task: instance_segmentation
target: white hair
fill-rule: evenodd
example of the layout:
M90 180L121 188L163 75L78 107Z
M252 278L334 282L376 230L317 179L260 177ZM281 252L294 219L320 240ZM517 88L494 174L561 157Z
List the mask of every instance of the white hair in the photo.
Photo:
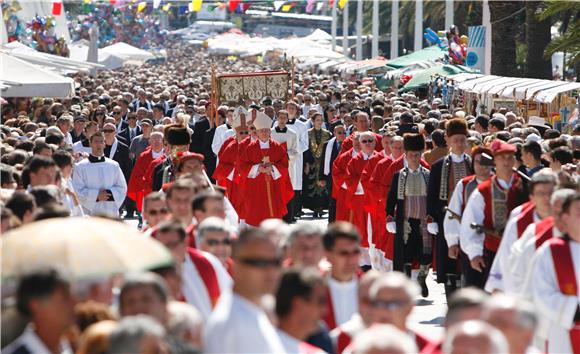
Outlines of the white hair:
M109 336L109 344L108 353L116 354L119 353L139 353L141 346L141 341L148 336L153 336L162 339L166 333L162 325L151 317L146 315L126 316L118 323L118 325Z
M491 323L495 313L498 311L512 311L515 323L521 330L535 330L538 322L538 318L535 309L531 303L523 298L519 298L505 294L497 293L499 294L494 295L484 304L482 318Z
M406 276L400 272L390 272L386 273L377 279L372 285L369 290L369 294L370 298L374 300L382 289L402 289L405 291L411 302L414 302L415 298L419 295L419 289L417 284L412 281Z
M390 353L417 353L419 352L415 342L410 336L392 325L386 324L376 324L364 330L355 336L353 343L353 353L360 354L381 352Z
M196 241L200 244L204 237L207 232L221 232L226 233L229 235L231 230L228 224L224 219L217 217L209 217L205 219L198 225L196 235Z
M509 345L504 335L497 329L489 324L479 320L471 320L456 324L449 329L442 345L442 352L446 354L453 353L453 349L454 343L457 337L464 336L475 339L476 338L486 339L490 347L490 354L500 354L509 352ZM487 354L482 352L481 354Z

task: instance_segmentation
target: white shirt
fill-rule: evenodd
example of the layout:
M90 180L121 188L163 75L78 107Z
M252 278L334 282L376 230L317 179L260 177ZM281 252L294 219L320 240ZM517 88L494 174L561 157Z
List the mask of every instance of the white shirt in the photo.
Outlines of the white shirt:
M263 309L235 293L229 293L221 297L206 326L204 340L205 344L204 353L210 353L285 353L286 351L277 331L268 318Z
M89 146L90 147L86 147L82 145L82 141L79 140L73 144L73 151L74 153L78 153L91 154L92 150L93 149Z
M483 256L483 246L485 235L471 228L472 222L483 226L485 202L483 196L478 189L475 189L469 198L462 217L460 232L460 247L466 254L470 260L478 256ZM496 179L502 188L509 189L513 178L508 182L498 178Z
M287 132L283 133L276 132L275 128L271 128L271 136L274 141L281 143L285 143L289 159L289 173L293 189L296 184L294 180L295 176L296 175L290 171L294 171L297 157L298 157L298 137L296 133L291 129L287 128Z
M451 212L446 211L443 224L445 232L444 231L444 236L446 240L449 247L454 246L459 244L459 239L461 224L460 220L455 219L457 218L451 217ZM449 202L448 209L461 216L462 215L463 195L464 190L465 186L461 179L457 184L452 194L451 198Z
M464 161L465 159L465 154L457 155L453 153L450 153L451 161L455 163L459 163Z
M125 198L127 190L127 185L121 169L116 161L105 157L105 162L92 163L87 158L76 164L73 174L72 181L74 189L77 193L81 205L88 211L89 215L94 215L103 213L107 215L118 216L118 211L122 204ZM113 196L114 201L97 201L99 190L107 189L111 191Z
M497 252L491 267L488 279L485 286L485 290L490 293L496 290L512 293L515 285L511 280L509 269L508 259L510 255L511 246L518 240L518 235L517 231L519 218L520 214L515 214L507 223ZM540 217L534 211L533 220L534 223L540 221Z
M22 335L21 335L14 341L2 350L2 354L12 354L23 347L25 347L29 352L34 354L51 353L51 352L42 341L35 332L33 325L28 325ZM74 354L68 342L64 338L60 342L59 354Z
M332 301L335 321L337 326L340 326L350 320L354 314L358 312L358 280L354 275L352 280L347 282L340 282L330 277L328 279L328 284Z
M580 286L578 288L578 293L572 296L562 294L560 290L555 271L554 262L551 252L550 244L546 242L538 250L534 258L533 262L531 286L533 297L540 318L544 318L550 321L547 337L549 339L548 344L548 353L572 353L569 332L573 325L573 319L580 302ZM580 243L572 240L569 244L571 251L573 266L575 270L576 283L580 284Z
M216 167L219 162L217 156L220 150L226 139L230 137L235 135L234 130L228 128L227 124L222 124L215 129L215 133L213 138L211 147L213 152L216 156Z
M289 166L289 172L291 180L293 185L293 189L297 191L302 190L302 183L304 163L303 160L303 153L308 150L309 146L308 133L308 129L307 124L303 122L296 118L293 124L287 124L286 126L288 129L293 131L297 134L298 142L297 144L298 154L293 165ZM275 121L273 127L277 127L279 122Z
M327 353L322 350L309 344L299 340L291 336L285 332L280 329L276 330L287 353L306 354L312 354L316 353L320 354Z
M182 283L182 288L184 296L188 303L195 307L201 314L206 322L212 313L212 305L205 285L195 265L187 253L183 264ZM211 254L206 252L202 252L203 254L210 263L215 271L221 293L220 297L231 291L233 283L231 278L219 260Z

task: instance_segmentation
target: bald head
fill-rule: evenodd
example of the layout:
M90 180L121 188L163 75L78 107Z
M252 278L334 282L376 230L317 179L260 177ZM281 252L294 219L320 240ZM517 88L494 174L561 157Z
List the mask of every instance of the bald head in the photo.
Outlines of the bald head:
M442 352L446 354L494 354L507 353L509 347L505 337L499 330L488 324L482 321L474 320L459 323L451 327L447 334L442 347Z

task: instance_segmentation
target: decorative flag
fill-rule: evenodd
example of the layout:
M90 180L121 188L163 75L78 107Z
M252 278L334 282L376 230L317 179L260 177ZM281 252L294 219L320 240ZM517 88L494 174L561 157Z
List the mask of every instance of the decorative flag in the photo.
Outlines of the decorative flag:
M139 13L143 11L147 7L147 3L144 1L142 2L140 2L137 7L137 13Z
M171 7L171 3L167 3L169 4L164 5L162 8L163 11L168 12L169 12L169 11Z
M240 0L229 0L229 4L228 9L229 7L229 12L235 12L236 8L237 8L239 3L240 3Z
M202 6L203 0L192 0L192 8L193 12L199 12L201 10Z
M316 4L316 0L307 0L306 12L311 14L314 9Z
M115 0L109 0L109 4L114 6L115 5L117 1Z
M330 8L332 8L334 4L334 0L329 0L328 3Z
M153 0L153 8L156 9L160 6L161 0Z
M339 0L338 5L339 9L342 9L340 10L344 9L345 5L346 7L347 1L348 0Z
M62 2L53 2L52 7L52 15L57 16L61 15L62 9Z
M293 3L290 3L292 4L286 4L282 6L282 12L288 12L297 4Z
M182 15L186 13L188 8L188 6L182 5L180 6L179 7L179 14Z

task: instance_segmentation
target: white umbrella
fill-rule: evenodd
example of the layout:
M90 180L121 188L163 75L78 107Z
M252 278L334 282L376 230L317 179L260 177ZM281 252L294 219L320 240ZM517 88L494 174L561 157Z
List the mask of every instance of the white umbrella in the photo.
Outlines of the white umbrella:
M161 243L140 233L136 230L121 222L100 218L71 218L50 219L36 222L21 227L7 233L2 239L2 279L13 279L32 272L45 269L54 269L65 276L74 279L95 278L113 274L150 269L170 265L173 261L170 253Z

